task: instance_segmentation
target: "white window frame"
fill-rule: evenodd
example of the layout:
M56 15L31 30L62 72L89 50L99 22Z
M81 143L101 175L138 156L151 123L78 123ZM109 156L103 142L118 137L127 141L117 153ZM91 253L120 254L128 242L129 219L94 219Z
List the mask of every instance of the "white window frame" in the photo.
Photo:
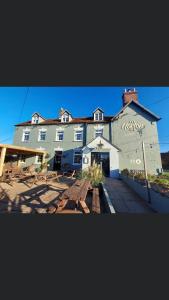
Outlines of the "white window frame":
M43 155L41 154L38 155L36 155L35 158L35 164L37 164L41 165L42 164L42 160L41 162L38 162L39 155L40 157L41 155L43 160Z
M26 155L22 154L21 153L19 160L20 163L23 164L26 162ZM23 155L25 157L24 160L22 159Z
M41 136L41 132L43 132L47 133L47 129L41 128L43 129L39 129L38 140L38 142L45 142L46 140L46 134L45 136L45 140L41 140L40 138Z
M94 114L94 120L99 121L103 121L103 113L102 112L98 112ZM101 119L100 117L101 115Z
M30 140L30 129L24 129L23 131L22 138L22 142L29 142ZM28 132L29 134L29 139L27 140L25 140L25 133Z
M56 130L56 139L54 140L61 142L64 140L64 130L60 129L62 130ZM58 135L61 131L63 134L63 139L61 140L59 140Z
M80 149L74 149L73 156L73 165L82 165L82 150ZM76 163L74 162L76 154L76 152L80 152L81 158L81 162L80 163Z
M99 137L97 136L103 137L103 128L97 128L99 129L95 129L95 138ZM102 132L102 135L97 135L96 136L97 132Z
M38 124L39 122L39 117L40 116L37 115L33 116L32 121L33 124Z
M75 130L74 133L74 141L80 142L83 141L83 130L81 129L77 130ZM81 140L77 139L77 134L80 134L77 132L81 132L81 139L79 139Z
M65 113L64 113L61 118L61 120L64 124L65 123L69 122L70 118L69 114Z

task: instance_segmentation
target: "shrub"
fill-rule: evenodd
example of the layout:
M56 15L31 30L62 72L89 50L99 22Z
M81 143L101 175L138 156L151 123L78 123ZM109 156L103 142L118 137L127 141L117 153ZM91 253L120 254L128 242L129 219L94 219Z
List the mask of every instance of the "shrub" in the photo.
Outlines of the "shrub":
M126 167L126 169L123 169L121 172L122 175L127 176L129 175L129 171Z
M92 185L93 186L97 186L102 182L104 181L104 176L100 166L98 165L94 162L92 166L90 166L87 170L83 170L77 174L77 178L80 179L85 179L90 180L90 181Z

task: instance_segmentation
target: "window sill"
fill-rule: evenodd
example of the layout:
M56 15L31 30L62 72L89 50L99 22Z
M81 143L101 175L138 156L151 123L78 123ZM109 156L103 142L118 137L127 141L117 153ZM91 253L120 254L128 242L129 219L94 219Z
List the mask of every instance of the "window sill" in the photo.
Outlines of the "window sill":
M73 142L83 142L83 140L73 140Z

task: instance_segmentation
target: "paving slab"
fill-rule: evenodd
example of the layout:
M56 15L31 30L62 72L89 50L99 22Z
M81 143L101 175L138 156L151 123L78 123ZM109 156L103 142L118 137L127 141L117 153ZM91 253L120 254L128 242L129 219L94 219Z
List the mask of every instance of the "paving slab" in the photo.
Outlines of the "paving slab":
M121 180L112 178L105 178L104 186L106 189L113 206L116 213L154 213L154 211L146 204L142 198L141 198L130 188Z

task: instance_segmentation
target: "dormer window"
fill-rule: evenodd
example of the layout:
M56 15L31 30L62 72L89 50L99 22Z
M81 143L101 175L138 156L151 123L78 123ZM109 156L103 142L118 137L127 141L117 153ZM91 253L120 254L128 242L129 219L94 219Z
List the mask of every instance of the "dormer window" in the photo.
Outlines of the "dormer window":
M100 113L95 113L95 120L99 121L103 120L103 113L99 112Z
M97 109L93 112L94 116L94 120L97 121L103 121L104 117L103 115L103 111L99 108Z
M38 124L39 120L39 117L38 116L34 116L32 120L32 123L37 124Z
M32 116L32 124L38 124L44 121L45 119L38 113L34 113Z
M69 115L64 114L62 117L62 122L69 122Z
M66 123L71 121L72 119L71 115L67 110L63 110L63 108L60 114L61 116L60 115L61 122Z

